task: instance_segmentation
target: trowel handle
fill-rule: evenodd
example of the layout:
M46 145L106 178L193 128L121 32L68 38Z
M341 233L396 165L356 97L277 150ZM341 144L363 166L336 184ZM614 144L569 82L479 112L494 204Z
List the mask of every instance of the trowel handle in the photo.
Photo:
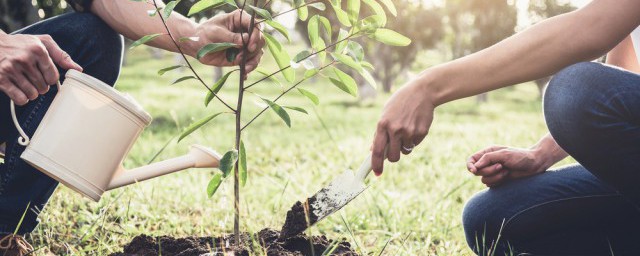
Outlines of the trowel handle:
M371 162L372 156L372 154L369 154L367 158L362 162L355 175L356 179L357 180L364 181L367 175L371 172L372 168Z
M362 162L355 175L356 179L363 181L370 172L371 172L372 168L371 162L372 160L372 154L369 154L367 158ZM385 148L384 153L384 158L386 159L388 151L388 144Z

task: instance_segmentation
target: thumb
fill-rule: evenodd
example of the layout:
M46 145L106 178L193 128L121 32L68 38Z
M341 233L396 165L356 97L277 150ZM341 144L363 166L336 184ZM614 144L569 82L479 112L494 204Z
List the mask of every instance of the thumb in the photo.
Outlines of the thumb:
M63 50L52 40L46 38L41 40L44 45L48 51L49 55L54 62L56 64L63 69L67 70L70 69L74 69L79 71L83 71L82 67L71 59L70 55Z
M495 151L497 152L493 152L485 154L474 164L477 169L480 169L491 165L497 163L502 163L504 160L504 154L501 153L501 151Z

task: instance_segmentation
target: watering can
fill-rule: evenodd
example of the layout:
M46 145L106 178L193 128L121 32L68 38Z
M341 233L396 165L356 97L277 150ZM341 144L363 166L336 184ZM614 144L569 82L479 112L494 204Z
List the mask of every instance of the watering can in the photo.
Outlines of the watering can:
M122 164L125 157L142 131L151 121L151 116L132 98L121 93L99 80L75 70L68 70L63 86L58 83L58 93L31 139L23 130L16 119L14 102L11 101L11 112L15 126L20 134L19 143L26 147L20 158L47 175L79 193L92 199L97 202L105 191L174 172L190 168L214 168L219 166L220 155L211 149L198 145L192 145L188 154L178 157L129 170L124 169Z

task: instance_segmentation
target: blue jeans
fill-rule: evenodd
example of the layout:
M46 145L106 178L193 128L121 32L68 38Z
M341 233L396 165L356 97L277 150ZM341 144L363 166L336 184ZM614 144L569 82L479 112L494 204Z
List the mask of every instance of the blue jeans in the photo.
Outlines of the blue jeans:
M494 248L497 256L506 253L536 255L640 255L640 171L640 75L597 63L586 62L570 66L556 74L549 84L544 97L544 114L550 133L560 146L580 163L508 183L501 186L479 192L466 204L463 215L463 224L469 246L478 254L486 254L490 248Z
M18 230L20 234L31 232L37 225L37 216L57 186L57 182L24 162L20 157L25 148L17 143L18 133L11 119L9 107L9 99L4 93L0 93L0 143L7 142L5 163L0 165L0 233L10 233L14 231L22 215L27 210L26 215ZM119 74L122 59L123 39L98 17L88 13L69 13L43 21L16 32L20 34L47 34L83 68L85 73L97 78L106 83L113 86ZM35 131L57 92L56 86L52 86L50 91L25 105L16 109L21 127L31 136ZM66 71L59 69L62 82Z

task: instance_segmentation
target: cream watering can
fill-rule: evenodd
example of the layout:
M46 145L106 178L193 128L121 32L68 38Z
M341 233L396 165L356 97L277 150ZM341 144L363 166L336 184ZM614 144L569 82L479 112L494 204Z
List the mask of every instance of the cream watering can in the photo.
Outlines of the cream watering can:
M14 123L20 134L19 143L27 147L20 157L31 165L44 173L85 196L98 202L105 191L188 168L213 168L219 166L220 155L207 147L196 145L191 146L190 152L186 155L130 170L124 170L122 163L125 157L142 131L151 121L151 116L143 110L141 106L128 96L120 93L98 79L74 70L69 70L66 75L66 79L63 86L58 83L58 93L32 138L30 140L17 121L13 100L11 104L11 111Z

